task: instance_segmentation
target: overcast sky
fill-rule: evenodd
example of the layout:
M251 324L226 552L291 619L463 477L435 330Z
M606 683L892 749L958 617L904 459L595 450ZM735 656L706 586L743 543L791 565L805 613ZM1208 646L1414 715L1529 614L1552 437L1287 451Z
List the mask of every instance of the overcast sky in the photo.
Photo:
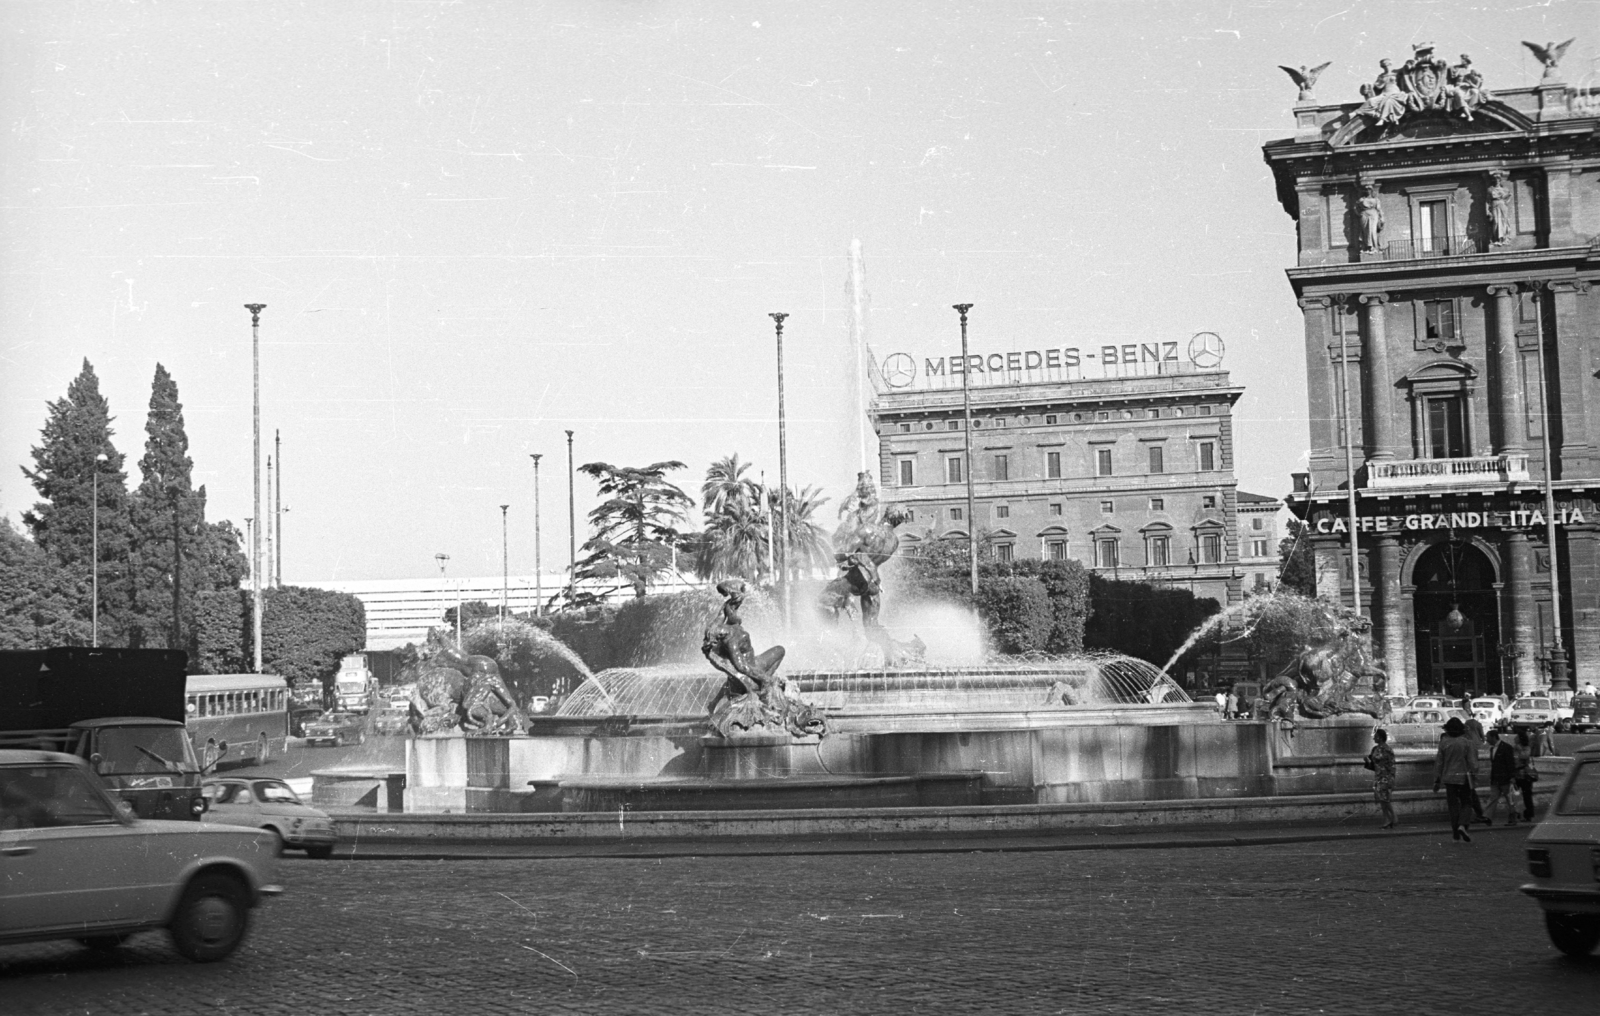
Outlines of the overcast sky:
M737 451L777 480L776 376L770 311L785 311L790 481L823 486L837 504L859 464L846 329L846 250L858 238L865 253L874 352L939 356L959 349L955 302L970 302L974 353L1221 334L1234 380L1248 388L1236 416L1237 471L1244 489L1282 495L1307 451L1302 324L1282 269L1293 263L1293 224L1277 203L1260 144L1291 133L1295 87L1277 66L1334 62L1316 87L1322 102L1354 100L1384 55L1400 60L1428 38L1447 56L1469 52L1493 89L1533 85L1542 69L1519 42L1577 39L1563 62L1569 82L1596 77L1597 2L1170 3L698 2L8 2L0 6L0 92L6 130L0 189L0 513L15 520L37 497L19 470L85 356L95 365L134 477L154 364L163 362L180 386L196 468L215 519L251 516L249 302L262 302L262 429L283 433L286 580L423 577L448 552L453 576L500 572L500 504L510 503L510 570L533 568L533 452L541 452L545 567L566 563L565 428L576 431L576 462L684 460L681 485L695 491L709 461ZM594 488L579 478L580 527Z

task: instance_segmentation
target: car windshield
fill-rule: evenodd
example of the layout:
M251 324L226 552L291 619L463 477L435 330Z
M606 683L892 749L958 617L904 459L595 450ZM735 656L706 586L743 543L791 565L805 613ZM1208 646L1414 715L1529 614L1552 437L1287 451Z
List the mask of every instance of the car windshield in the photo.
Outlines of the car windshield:
M1587 760L1578 764L1555 807L1556 813L1560 815L1600 815L1600 760Z
M185 729L181 727L124 726L99 728L96 749L103 759L97 768L102 775L172 773L173 768L152 757L152 753L173 764L182 772L192 772L198 769Z
M82 771L75 767L53 765L47 766L0 768L0 829L21 829L114 824L118 821L102 794L96 790Z
M1549 699L1532 699L1526 698L1517 700L1513 708L1535 710L1549 710L1551 707Z
M255 785L256 795L260 801L268 803L278 803L301 804L300 800L293 790L282 781L257 781Z
M1482 699L1478 700L1474 700L1472 704L1474 708L1479 708L1490 709L1497 708L1499 704L1497 700L1489 699Z

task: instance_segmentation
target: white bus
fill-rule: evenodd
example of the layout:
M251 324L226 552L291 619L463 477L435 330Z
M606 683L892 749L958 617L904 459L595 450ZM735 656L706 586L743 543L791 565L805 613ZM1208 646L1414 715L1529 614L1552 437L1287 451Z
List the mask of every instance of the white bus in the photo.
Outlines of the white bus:
M219 746L227 744L226 761L260 764L285 751L288 732L289 693L285 679L275 675L253 674L189 675L186 684L186 726L196 755L204 766L217 761Z

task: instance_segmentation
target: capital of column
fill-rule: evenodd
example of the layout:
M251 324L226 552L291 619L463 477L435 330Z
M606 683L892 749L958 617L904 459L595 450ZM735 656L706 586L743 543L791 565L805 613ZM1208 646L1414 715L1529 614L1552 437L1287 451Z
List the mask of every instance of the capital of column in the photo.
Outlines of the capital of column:
M1489 296L1499 299L1504 299L1514 297L1518 291L1518 286L1515 284L1508 283L1506 284L1495 284L1487 286L1486 290Z
M1328 307L1332 304L1331 298L1324 296L1301 297L1297 302L1301 310L1318 309L1324 309Z
M1582 294L1586 293L1590 287L1590 283L1586 280L1570 279L1562 280L1548 280L1542 285L1553 293L1569 293Z
M1377 293L1367 293L1357 294L1357 299L1362 303L1369 306L1375 306L1382 305L1388 302L1389 296L1387 293L1379 292Z
M1523 531L1512 529L1502 531L1502 537L1508 544L1524 544L1528 542L1528 535Z

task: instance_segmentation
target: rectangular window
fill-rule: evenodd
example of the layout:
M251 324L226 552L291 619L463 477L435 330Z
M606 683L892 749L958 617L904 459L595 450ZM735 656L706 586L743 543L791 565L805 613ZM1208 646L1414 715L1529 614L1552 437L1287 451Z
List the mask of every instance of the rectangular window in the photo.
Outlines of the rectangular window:
M1264 557L1268 555L1268 541L1264 539L1255 539L1250 542L1250 554L1254 557Z
M1208 416L1212 414L1212 407L1208 405L1203 405L1199 407L1199 415L1204 416Z
M1100 411L1096 413L1096 419L1101 422L1109 420L1109 411Z
M1119 566L1118 541L1114 538L1104 538L1095 540L1096 566L1104 568L1114 568Z
M1108 500L1100 501L1100 510L1102 514L1114 514L1114 501Z
M914 460L910 459L901 459L899 462L899 484L902 486L913 486L915 482L914 475Z
M1044 419L1045 425L1056 425L1058 421L1058 415L1045 415Z
M1148 447L1149 473L1158 474L1163 472L1163 451L1162 446L1153 444Z
M1454 299L1428 301L1424 302L1424 320L1425 338L1430 341L1455 341L1457 334L1455 320L1455 312Z
M1164 498L1156 497L1149 500L1149 507L1151 511L1164 511Z
M958 483L962 482L962 460L958 457L951 457L947 459L947 483Z
M914 521L916 517L915 509L909 508L904 508L904 516L906 521Z
M1213 564L1221 562L1221 549L1222 537L1218 534L1206 534L1201 536L1201 563Z
M1047 478L1061 478L1061 453L1053 451L1047 453L1046 457L1047 473Z
M1170 538L1165 535L1150 537L1148 541L1148 551L1149 565L1155 567L1164 567L1170 565Z
M1005 454L998 454L994 456L993 480L1002 481L1009 479L1009 457Z
M1056 561L1066 560L1066 545L1065 541L1055 540L1047 542L1047 555L1049 560Z
M1049 515L1060 517L1063 513L1063 505L1060 503L1051 503L1049 506Z
M910 423L900 423L898 426L900 432L905 433L910 432L912 428Z
M1204 471L1215 471L1215 442L1206 441L1199 444L1199 470Z
M949 509L950 520L955 521L962 521L964 517L964 509L957 507L953 507Z
M1419 249L1423 251L1433 251L1445 249L1448 233L1445 201L1427 201L1418 203L1418 235Z
M955 420L947 421L947 430L954 431L961 429L961 421Z
M1432 458L1457 458L1466 456L1465 427L1463 400L1459 395L1440 398L1428 398L1426 404L1428 455Z
M994 509L996 519L1004 519L1009 518L1009 505L996 505Z
M996 545L996 553L998 561L1007 563L1014 561L1014 545L1010 543L1001 543Z
M1202 507L1206 509L1215 509L1216 505L1216 497L1213 495L1204 495L1202 498Z
M1260 531L1263 527L1263 520L1258 517L1252 519L1252 528L1257 531Z
M1104 476L1108 476L1113 475L1112 462L1112 454L1111 449L1105 448L1096 449L1097 475Z

